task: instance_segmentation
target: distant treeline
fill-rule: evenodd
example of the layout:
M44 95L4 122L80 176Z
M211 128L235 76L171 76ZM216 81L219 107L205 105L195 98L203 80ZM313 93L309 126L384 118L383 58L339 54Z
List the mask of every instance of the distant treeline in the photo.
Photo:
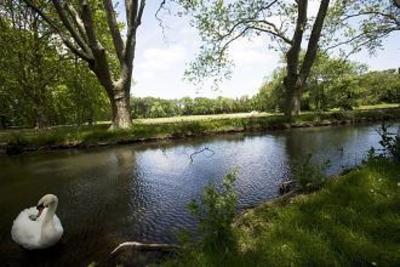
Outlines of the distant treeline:
M132 113L135 118L149 118L166 117L182 115L202 115L211 114L234 113L247 112L257 109L253 99L247 96L241 96L243 97L233 99L225 97L219 97L215 99L200 97L193 98L187 97L172 100L150 97L139 98L133 97L131 100Z
M382 103L400 103L400 75L396 69L391 69L383 71L376 71L359 74L350 72L342 73L340 69L331 68L334 73L323 72L328 76L324 78L320 75L311 76L302 100L302 110L311 111L325 111L334 108L339 108L345 110L349 110L360 105L370 105ZM282 84L283 74L276 70L271 80L266 82L255 96L251 97L245 96L235 99L224 97L220 97L213 99L201 97L193 98L186 97L179 99L170 100L151 97L137 98L135 97L131 99L132 114L134 118L149 118L166 117L182 115L197 115L231 113L248 112L256 111L263 112L281 112L282 110L284 95Z

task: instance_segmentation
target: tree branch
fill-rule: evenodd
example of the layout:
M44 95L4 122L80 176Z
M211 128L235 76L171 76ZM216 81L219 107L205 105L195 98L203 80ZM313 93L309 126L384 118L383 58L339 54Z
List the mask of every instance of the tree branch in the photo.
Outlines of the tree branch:
M92 50L99 50L104 49L99 43L94 29L92 13L91 9L87 0L80 0L80 4L82 9L82 18L84 25L85 30L87 34L89 45ZM56 1L58 0L54 0L52 1Z
M141 0L140 3L140 7L139 4L139 0L129 0L131 1L126 1L128 6L126 6L127 10L130 10L129 18L125 49L124 52L124 56L123 54L125 64L131 64L132 61L134 56L134 50L133 52L136 42L136 32L138 27L141 23L141 17L142 17L145 5L146 0Z
M380 12L381 11L361 11L361 12L344 16L341 20L341 21L345 21L350 19L352 18L356 18L358 17L371 15L380 16L388 19L392 21L396 24L400 24L400 20L397 19L393 14Z
M198 151L196 151L189 156L191 162L193 162L194 158L193 158L194 156L203 152L208 151L212 153L209 157L213 156L215 153L214 151L207 147L204 147L204 148Z
M52 0L52 1L57 13L65 27L71 35L74 40L86 53L90 53L90 51L87 44L83 38L77 30L73 25L71 21L68 17L68 14L66 13L64 8L63 8L58 0Z
M296 27L293 36L292 41L292 45L288 51L286 55L287 65L287 77L297 78L298 72L299 53L300 53L302 41L307 19L307 12L308 0L298 0L297 3L298 17L297 15Z
M123 42L116 18L115 9L114 11L113 5L111 0L103 0L103 4L106 11L107 18L107 22L110 29L111 34L115 50L118 58L121 64L123 60L124 42Z
M62 41L73 53L77 55L84 60L88 62L92 62L93 58L92 55L89 54L84 51L83 51L78 48L73 44L59 27L48 17L35 5L31 1L27 0L23 0L28 7L29 7L35 12L53 29L60 37Z
M308 44L307 50L300 72L300 78L302 81L304 83L309 74L316 57L319 45L318 45L322 29L327 12L329 6L330 0L321 0L321 2L318 13L313 26L310 38Z
M141 0L139 11L136 18L135 23L135 27L138 28L138 27L141 23L141 20L143 15L144 9L146 2L146 0Z
M330 50L337 48L337 47L351 43L358 39L359 39L365 36L365 33L360 33L362 34L359 34L347 40L340 42L337 43L333 45L329 46L324 49L324 52L328 52Z
M86 39L84 40L87 41L87 36L86 31L85 31L83 22L80 17L78 13L72 5L66 3L65 6L67 10L72 18L82 37Z
M266 21L262 20L263 21L255 21L253 22L260 23L260 22L272 27L274 29L272 30L268 29L257 26L248 26L252 29L267 33L279 38L286 43L290 45L292 44L292 40L291 40L282 33L279 30L275 25Z

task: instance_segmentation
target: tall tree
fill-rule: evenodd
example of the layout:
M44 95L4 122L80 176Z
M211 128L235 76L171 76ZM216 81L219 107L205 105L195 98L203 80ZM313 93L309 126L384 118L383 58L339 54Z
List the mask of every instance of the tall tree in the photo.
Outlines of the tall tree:
M61 39L64 44L72 52L80 58L88 63L89 68L94 72L97 78L105 90L109 98L112 110L112 124L111 128L129 128L132 124L130 108L129 102L136 43L136 34L141 21L146 1L144 0L125 0L126 35L123 40L112 0L103 0L101 5L99 1L92 0L68 1L51 0L54 10L45 9L38 1L23 0L25 3L41 16ZM108 49L99 36L99 27L95 17L97 11L101 11L105 13L108 29L108 35L112 38L113 49ZM114 70L111 58L114 53L119 63L117 69Z
M203 43L200 54L187 73L192 80L209 75L216 77L223 73L228 76L230 71L224 73L225 68L230 62L227 56L228 47L238 39L243 37L251 38L256 35L266 35L275 43L274 47L278 48L285 54L286 66L286 76L284 80L286 95L286 115L290 116L298 114L300 110L300 98L318 50L320 37L330 2L329 0L321 0L316 18L312 21L308 14L308 0L287 1L265 0L259 0L243 1L239 0L227 2L218 0L200 1L189 1L181 0L179 1L188 13L193 16L193 21L200 33ZM309 34L304 61L300 65L300 54L306 38Z

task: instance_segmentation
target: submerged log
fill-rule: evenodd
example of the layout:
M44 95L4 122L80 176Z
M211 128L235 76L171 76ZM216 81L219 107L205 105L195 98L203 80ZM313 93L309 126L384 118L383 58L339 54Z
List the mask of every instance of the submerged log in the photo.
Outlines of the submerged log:
M289 181L282 182L279 187L279 191L281 195L285 194L293 190L295 185L295 181L291 180L287 180Z
M125 247L130 247L136 250L151 250L166 251L170 251L175 250L180 248L180 246L171 244L167 244L147 243L142 243L134 241L128 241L120 244L109 254L114 255L122 248Z

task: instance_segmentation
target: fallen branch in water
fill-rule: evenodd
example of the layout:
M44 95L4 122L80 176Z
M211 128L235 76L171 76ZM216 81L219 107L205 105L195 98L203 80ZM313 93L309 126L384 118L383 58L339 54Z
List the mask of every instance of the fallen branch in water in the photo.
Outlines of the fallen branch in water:
M193 156L194 156L201 153L205 151L211 152L211 155L207 156L210 157L212 156L216 153L213 150L208 148L209 147L204 147L203 149L196 151L189 156L191 162L193 162Z
M142 250L154 250L169 251L181 248L177 245L169 244L165 244L149 243L147 244L134 241L128 241L120 244L111 252L111 255L113 255L122 248L125 247L133 247L133 249Z

